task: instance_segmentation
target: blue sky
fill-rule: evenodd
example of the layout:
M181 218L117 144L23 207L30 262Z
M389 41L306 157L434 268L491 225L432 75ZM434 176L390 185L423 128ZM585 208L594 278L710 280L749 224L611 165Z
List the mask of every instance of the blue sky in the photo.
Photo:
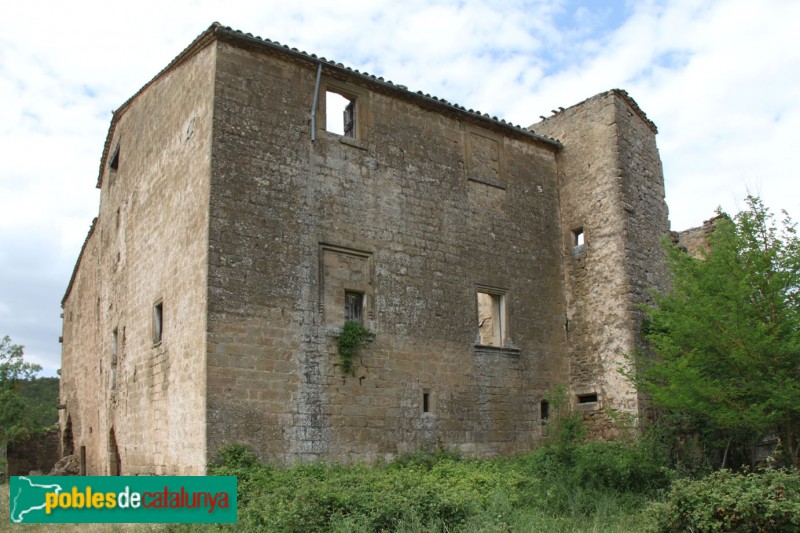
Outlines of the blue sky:
M0 333L25 346L28 358L43 365L48 376L60 366L60 301L99 200L95 186L101 152L112 112L159 71L213 21L293 46L521 125L530 125L560 106L566 107L610 88L625 88L659 127L658 141L663 163L673 230L701 224L718 206L735 213L748 191L760 194L774 210L783 208L800 218L800 184L795 177L800 159L800 42L795 22L800 20L800 3L792 0L641 0L637 1L517 0L437 0L305 1L141 0L135 10L128 2L76 0L66 3L30 0L0 6Z

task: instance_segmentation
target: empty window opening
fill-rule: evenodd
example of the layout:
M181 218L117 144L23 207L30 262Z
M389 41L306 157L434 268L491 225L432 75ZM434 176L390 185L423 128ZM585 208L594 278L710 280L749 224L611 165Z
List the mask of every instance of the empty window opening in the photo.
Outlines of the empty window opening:
M79 453L79 476L83 476L87 475L86 466L86 447L81 445Z
M505 295L486 292L478 291L477 296L479 339L480 345L497 346L504 346L506 334L505 299Z
M116 370L117 364L118 330L116 327L112 332L111 346L110 377L110 387L113 391L116 387Z
M585 243L585 235L583 227L575 229L572 233L573 237L573 246L583 246Z
M355 131L356 111L355 98L348 97L338 93L330 91L326 91L326 130L330 132L352 138L356 138Z
M543 422L549 419L549 402L546 400L542 400L540 403L540 417Z
M113 153L109 162L109 167L115 171L119 169L120 147L118 143Z
M163 334L163 302L159 302L154 304L153 311L153 340L154 346L162 342Z
M590 393L588 394L583 394L577 395L578 404L582 404L595 403L598 401L598 397L597 393Z
M423 392L422 403L422 409L423 413L427 413L430 412L430 392L426 390L426 391Z
M352 291L345 291L345 321L354 321L363 324L364 293Z

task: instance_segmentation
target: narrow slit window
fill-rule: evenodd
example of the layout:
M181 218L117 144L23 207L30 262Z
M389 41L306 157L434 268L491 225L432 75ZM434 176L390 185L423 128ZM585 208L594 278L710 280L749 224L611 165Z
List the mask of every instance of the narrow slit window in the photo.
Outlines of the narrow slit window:
M338 93L330 91L326 91L326 130L333 133L351 138L356 138L356 102L355 98L348 97Z
M112 332L111 347L111 353L110 386L113 391L116 387L116 373L117 361L118 339L118 329L114 328Z
M354 321L363 324L364 293L352 291L345 291L345 321Z
M109 167L114 171L118 170L119 166L120 152L120 147L118 143L110 159L109 163Z
M153 344L156 345L162 342L163 336L163 302L159 302L154 304L153 311Z
M506 336L505 295L480 291L480 289L477 294L479 341L481 345L494 346L502 347L505 343Z
M549 402L546 400L542 400L540 403L540 417L542 421L543 422L549 419Z
M585 235L583 227L575 229L572 233L573 235L573 246L578 247L585 245Z
M423 393L422 404L423 410L422 408L423 413L426 413L430 412L430 392L428 391L424 391Z

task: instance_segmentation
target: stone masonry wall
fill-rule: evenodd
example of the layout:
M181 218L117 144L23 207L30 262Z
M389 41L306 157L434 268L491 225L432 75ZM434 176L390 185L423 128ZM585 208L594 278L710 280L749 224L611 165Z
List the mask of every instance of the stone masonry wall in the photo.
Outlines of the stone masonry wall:
M208 207L214 48L210 46L181 66L163 76L136 97L132 105L120 109L110 132L110 154L103 169L100 211L96 225L80 259L64 305L61 401L67 407L61 413L62 431L70 421L76 453L85 453L85 472L90 475L125 474L201 474L205 467L205 333ZM161 342L154 340L154 305L160 302L163 315ZM118 146L118 160L111 164Z
M564 284L554 146L503 128L432 109L381 88L326 72L323 76L316 143L311 141L311 109L316 65L220 44L218 52L210 214L208 301L208 453L227 443L245 442L263 457L285 461L318 459L375 460L418 449L447 448L484 456L530 449L542 434L539 405L551 383L567 381ZM350 289L365 294L364 322L376 335L361 348L354 373L343 373L334 341L342 316L336 309L337 292ZM481 288L502 299L508 331L502 347L474 346L478 332L477 290ZM356 98L356 137L352 140L324 131L325 91L330 88Z
M59 435L58 429L54 427L42 433L8 443L6 453L8 464L6 475L11 476L29 475L30 471L38 471L43 475L48 473L58 459Z
M664 286L666 277L661 256L660 238L669 232L660 161L650 125L632 108L627 98L615 90L591 98L532 126L533 130L559 139L565 147L557 156L560 187L563 249L566 264L568 309L567 317L570 358L570 386L575 404L593 421L595 435L613 436L612 422L605 414L605 407L638 417L640 407L637 391L617 370L627 365L626 357L640 348L638 304L647 300L647 288ZM577 234L581 232L585 243L578 245Z

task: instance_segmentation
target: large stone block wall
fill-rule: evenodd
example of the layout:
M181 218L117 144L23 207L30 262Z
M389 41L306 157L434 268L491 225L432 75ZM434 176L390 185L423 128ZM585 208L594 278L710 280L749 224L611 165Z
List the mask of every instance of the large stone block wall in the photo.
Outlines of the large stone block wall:
M64 305L64 343L62 359L61 422L63 430L70 422L74 453L84 454L86 474L201 474L205 467L205 333L209 176L212 102L215 49L209 46L183 65L165 74L136 96L134 104L118 110L110 132L110 152L102 172L100 214L82 255ZM162 342L154 340L154 304L160 302L163 313ZM119 145L117 170L109 165Z
M654 127L638 110L626 94L612 90L584 101L532 126L535 131L563 141L564 148L557 156L561 196L562 237L567 283L570 384L574 402L595 423L594 432L601 436L613 436L612 424L604 412L609 408L634 416L639 416L640 402L636 388L617 370L628 366L626 357L641 349L638 304L648 301L648 288L664 289L666 278L660 241L669 231L660 159L656 148ZM584 243L579 246L575 237L582 230ZM591 394L597 394L597 402L579 403L591 398Z
M218 51L209 238L208 453L229 442L246 442L263 457L285 461L318 459L373 460L417 449L445 447L480 456L530 449L541 436L540 403L552 383L567 381L564 286L554 145L505 128L441 111L380 88L325 72L322 85L357 97L357 135L352 140L324 131L322 119L315 143L310 140L315 65L244 50L222 43ZM365 323L376 335L360 352L355 371L343 373L335 347L336 323L327 307L331 282L366 294ZM473 347L478 333L477 288L486 286L502 296L508 325L506 347ZM361 260L324 260L326 250ZM353 264L353 277L339 273L347 264ZM424 394L430 411L423 412Z
M44 432L8 443L6 451L7 467L6 476L17 476L28 475L33 471L38 471L41 475L48 474L58 459L59 441L59 430L55 427Z

